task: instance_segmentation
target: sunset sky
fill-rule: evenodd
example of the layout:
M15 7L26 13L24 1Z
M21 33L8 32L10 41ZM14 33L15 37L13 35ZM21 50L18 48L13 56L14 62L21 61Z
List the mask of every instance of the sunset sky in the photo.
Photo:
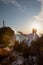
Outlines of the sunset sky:
M2 27L2 23L4 19L6 26L12 27L15 31L21 31L25 33L31 33L32 28L36 28L38 33L43 33L43 0L0 0L0 27Z

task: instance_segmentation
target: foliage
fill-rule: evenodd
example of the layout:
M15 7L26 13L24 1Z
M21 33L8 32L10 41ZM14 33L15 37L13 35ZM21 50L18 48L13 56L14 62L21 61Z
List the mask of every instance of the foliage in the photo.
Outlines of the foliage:
M31 48L31 52L34 54L41 54L41 53L43 50L43 36L41 37L35 41L32 42Z
M16 42L14 49L15 50L18 52L23 54L23 57L27 57L29 54L29 50L28 46L24 43L24 41L20 43L17 41Z
M0 45L3 45L4 43L5 46L8 45L9 41L13 35L15 35L14 31L9 27L4 27L0 28Z
M16 40L15 43L14 47L14 51L19 51L19 41Z

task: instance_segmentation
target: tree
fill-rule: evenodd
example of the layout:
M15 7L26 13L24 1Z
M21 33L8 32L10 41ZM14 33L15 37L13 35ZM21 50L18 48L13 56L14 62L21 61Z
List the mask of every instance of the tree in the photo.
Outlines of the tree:
M31 46L31 51L35 53L39 52L41 54L40 52L43 50L43 36L41 37L35 41L32 41Z
M29 55L29 50L28 45L26 45L24 41L22 41L19 46L20 48L20 52L22 52L24 58L25 56L27 58Z
M19 51L20 50L19 47L19 41L16 40L15 43L14 47L14 51Z
M7 46L9 44L9 40L13 37L12 36L15 36L15 34L13 30L9 27L4 27L0 28L0 46ZM16 37L14 37L14 38L15 38Z
M15 41L15 34L13 30L9 27L4 27L0 28L0 48L1 46L0 51L0 63L4 60L6 60L4 59L11 55L12 50L12 44L14 47ZM10 65L9 63L7 64L6 62L1 65L7 65L5 64ZM8 47L9 48L11 51L8 51ZM11 48L10 49L10 47L11 47ZM7 49L6 50L6 48L7 48Z
M40 37L40 38L33 42L32 41L31 50L31 54L36 55L38 59L38 65L43 65L43 36Z

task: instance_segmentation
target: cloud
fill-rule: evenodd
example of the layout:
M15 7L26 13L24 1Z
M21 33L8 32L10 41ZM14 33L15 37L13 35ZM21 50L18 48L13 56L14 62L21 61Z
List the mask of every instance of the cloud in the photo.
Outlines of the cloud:
M8 4L12 4L16 6L22 13L23 11L23 10L20 4L17 4L19 3L15 0L0 0L0 3Z
M0 4L1 3L7 4L10 3L14 4L16 0L0 0Z
M16 2L15 3L15 7L16 5L19 9L19 11L20 9L22 13L23 11L23 9L21 5Z
M41 10L39 14L37 15L39 16L33 16L39 21L43 21L43 0L36 0L39 1L41 4Z

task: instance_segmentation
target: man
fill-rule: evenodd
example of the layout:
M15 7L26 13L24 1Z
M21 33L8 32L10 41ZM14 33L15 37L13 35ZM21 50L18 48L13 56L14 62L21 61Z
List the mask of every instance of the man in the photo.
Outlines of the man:
M37 30L33 28L32 31L32 33L28 34L23 34L22 32L18 31L18 33L20 33L22 35L27 37L28 39L29 40L25 40L27 45L30 46L32 41L34 41L39 38L39 37L36 32L37 32Z

